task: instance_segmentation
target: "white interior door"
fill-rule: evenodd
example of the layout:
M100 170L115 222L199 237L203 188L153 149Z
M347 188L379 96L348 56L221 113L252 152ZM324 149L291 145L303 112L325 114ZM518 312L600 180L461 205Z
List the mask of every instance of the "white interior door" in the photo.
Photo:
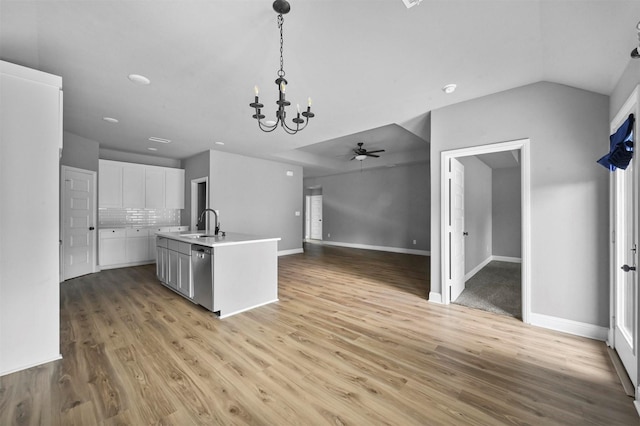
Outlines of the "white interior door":
M323 231L322 226L322 217L323 213L322 206L322 195L312 195L311 198L311 228L310 237L311 239L322 240Z
M464 235L464 166L457 159L452 158L450 164L450 205L449 214L450 262L449 269L450 291L450 302L455 301L465 288L465 258Z
M62 279L65 280L90 273L95 272L96 264L96 207L95 172L78 169L63 167L62 214Z
M616 202L617 238L615 248L616 258L615 269L615 307L614 316L615 320L614 339L614 346L633 384L637 387L637 373L636 322L637 311L636 296L636 285L637 275L635 271L628 269L636 267L636 243L635 239L636 221L636 185L634 161L632 161L626 170L617 169L615 173L616 189Z

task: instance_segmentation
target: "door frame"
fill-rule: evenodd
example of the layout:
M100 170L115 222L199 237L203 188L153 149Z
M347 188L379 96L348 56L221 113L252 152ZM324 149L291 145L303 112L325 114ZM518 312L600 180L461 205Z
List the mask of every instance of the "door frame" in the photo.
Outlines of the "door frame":
M611 249L609 254L610 262L610 298L609 302L610 310L610 321L606 344L613 349L615 349L615 329L616 323L615 319L617 299L617 288L618 260L616 254L617 209L616 208L617 201L616 194L616 177L614 173L610 173L609 184L610 239L611 245ZM640 132L640 126L638 122L640 118L640 85L637 85L610 123L610 132L614 133L632 112L635 116L634 133L634 139L637 140ZM640 411L640 357L638 353L640 319L640 315L637 314L640 307L640 292L637 288L638 278L636 274L636 302L635 335L634 337L636 348L634 348L636 361L638 362L636 382L638 385L635 390L635 399L634 404L639 413ZM633 169L636 176L640 173L640 164L635 164ZM636 203L634 221L638 222L638 206ZM635 241L639 241L639 230L635 229ZM635 187L636 197L635 201L637 204L638 186ZM637 161L636 155L633 160Z
M531 265L530 186L530 138L501 142L446 151L441 151L441 186L440 191L441 197L440 238L441 272L440 277L441 299L443 304L451 303L449 295L447 275L450 249L447 236L446 219L449 215L449 198L450 194L447 177L450 159L505 151L520 150L521 190L521 241L522 270L521 274L522 296L522 316L523 322L529 324L531 320L531 279L530 275Z
M205 203L208 208L209 204L209 189L208 176L194 179L191 180L191 206L190 208L191 212L190 223L190 230L193 231L197 230L197 223L198 219L197 215L198 197L198 186L201 182L206 184L206 198ZM208 215L205 218L208 224ZM208 229L208 226L205 228Z
M92 269L92 274L99 271L97 264L98 255L97 251L98 245L98 228L97 213L98 209L97 202L97 171L89 170L63 165L61 165L60 172L60 183L61 187L60 194L60 215L59 232L60 236L59 245L60 246L59 261L60 267L59 280L62 284L65 275L64 266L65 247L64 243L66 235L64 223L66 218L65 214L67 210L64 204L66 190L65 177L67 171L72 171L89 174L93 175L93 195L92 206L93 204L92 218L95 234L93 242Z

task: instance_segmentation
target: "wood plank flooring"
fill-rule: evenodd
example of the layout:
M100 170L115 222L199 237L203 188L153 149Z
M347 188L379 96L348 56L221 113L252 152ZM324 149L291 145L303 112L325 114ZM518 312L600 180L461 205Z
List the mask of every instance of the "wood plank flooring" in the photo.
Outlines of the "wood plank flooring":
M444 306L428 303L428 257L309 245L304 253L279 258L279 302L221 320L161 286L155 278L153 265L110 270L64 282L61 286L61 360L0 378L0 425L324 425L640 425L631 397L626 396L611 364L604 343L528 326L515 319L454 305Z

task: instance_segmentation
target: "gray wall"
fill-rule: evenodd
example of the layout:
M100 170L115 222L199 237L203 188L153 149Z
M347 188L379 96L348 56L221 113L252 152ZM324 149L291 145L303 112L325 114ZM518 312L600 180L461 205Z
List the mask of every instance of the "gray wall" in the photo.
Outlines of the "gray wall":
M636 86L640 83L640 59L630 59L628 65L623 73L610 97L610 119L613 119Z
M61 162L62 165L98 172L99 156L99 143L95 141L65 131L63 135L63 148Z
M323 239L335 242L429 251L430 244L429 225L429 166L426 162L412 165L383 168L316 178L304 179L304 187L320 185L322 189L323 201ZM415 238L416 244L411 243Z
M211 151L206 151L183 160L182 166L185 170L185 207L181 214L181 225L191 226L191 180L208 177L210 182L210 163ZM210 199L210 184L208 188Z
M277 247L280 251L302 249L303 194L302 167L211 150L210 185L210 207L220 211L221 230L265 236L274 236L282 238ZM287 176L286 171L292 171L294 176Z
M492 212L493 216L492 235L493 246L492 255L499 256L521 258L521 169L518 167L510 168L494 169L492 175Z
M492 253L492 169L474 156L459 158L460 162L464 165L464 182L465 188L464 211L465 217L464 230L469 234L464 238L465 248L465 275L485 261Z
M540 82L435 110L431 116L431 243L431 292L441 293L440 238L440 152L447 150L530 137L531 145L531 312L602 326L608 326L608 174L596 161L606 150L608 138L609 100L607 96L552 83Z

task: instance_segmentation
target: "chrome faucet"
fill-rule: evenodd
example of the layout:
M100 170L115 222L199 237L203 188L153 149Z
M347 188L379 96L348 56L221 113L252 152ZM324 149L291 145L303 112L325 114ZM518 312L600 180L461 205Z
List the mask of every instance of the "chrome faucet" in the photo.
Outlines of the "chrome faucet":
M214 210L210 208L207 208L203 210L201 214L198 222L201 224L206 213L207 212L213 212L215 216L215 222L214 235L218 235L220 229L220 225L218 215L218 213ZM208 231L208 229L205 230Z

